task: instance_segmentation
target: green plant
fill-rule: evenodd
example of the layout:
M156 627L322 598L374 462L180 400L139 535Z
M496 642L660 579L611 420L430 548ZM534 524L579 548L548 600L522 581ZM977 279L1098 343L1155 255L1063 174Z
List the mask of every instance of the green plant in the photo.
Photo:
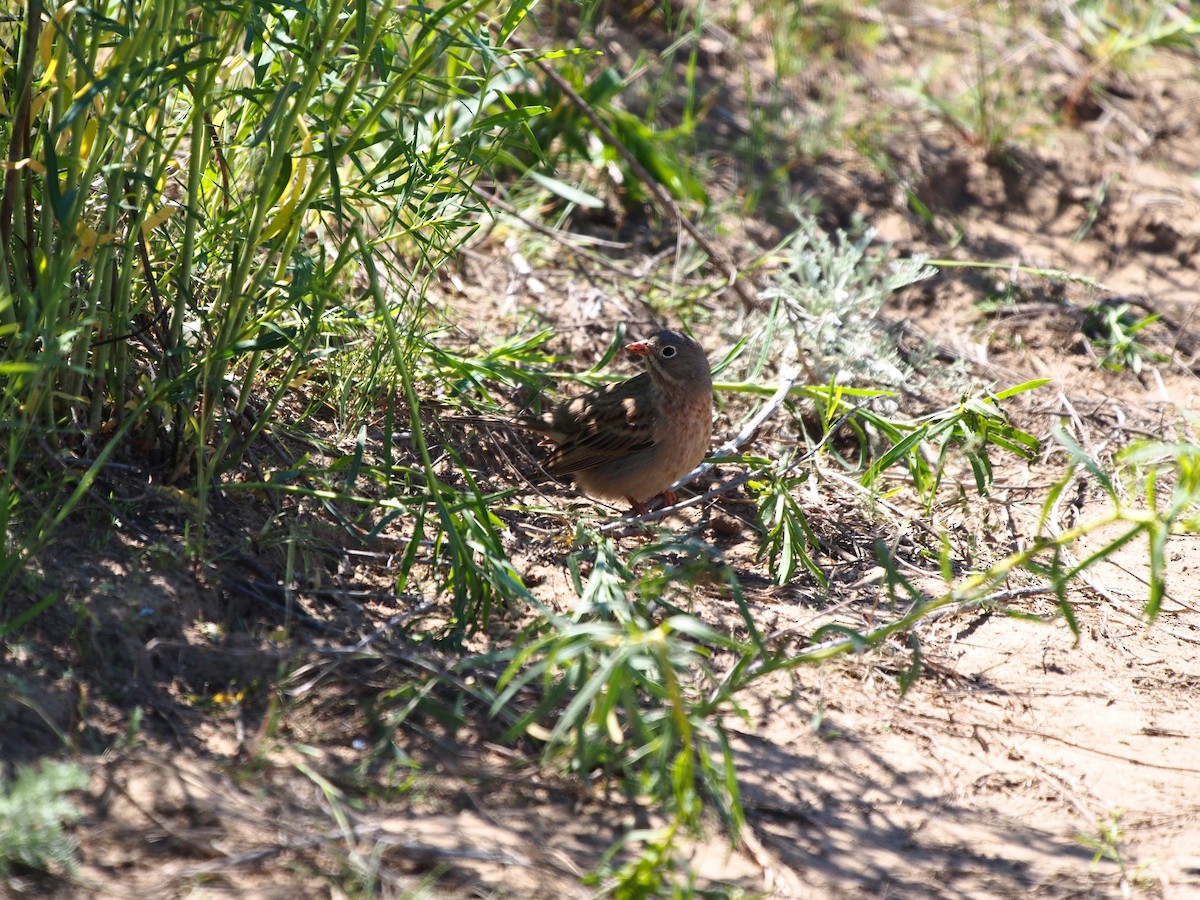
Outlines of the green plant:
M1148 590L1143 612L1148 622L1155 621L1165 594L1168 575L1166 545L1172 536L1200 531L1200 450L1193 444L1170 444L1154 441L1139 442L1120 452L1116 460L1121 481L1109 476L1095 459L1089 457L1061 427L1054 434L1070 461L1066 471L1049 491L1042 509L1042 531L1027 547L1003 557L982 570L958 577L943 560L944 592L932 596L910 583L882 548L879 555L888 572L890 592L908 610L891 621L864 632L838 625L821 627L810 636L810 646L794 656L767 658L731 670L725 686L766 672L813 663L878 645L894 635L907 633L922 620L944 609L966 610L985 604L1015 576L1032 576L1057 600L1059 612L1074 634L1080 631L1066 590L1134 540L1145 540L1147 548L1145 577ZM1110 510L1062 531L1051 527L1051 513L1068 485L1085 473L1101 487L1111 503ZM1075 559L1071 551L1084 537L1101 536L1100 545L1081 560ZM1025 615L1020 610L1008 609L1013 615ZM1126 495L1130 488L1136 489L1132 499Z
M13 782L0 783L0 875L10 875L14 864L48 872L52 866L57 866L72 874L76 868L77 841L64 830L65 825L77 819L81 813L65 794L85 789L90 777L86 770L73 763L46 761L39 767L20 767Z
M1096 835L1078 834L1075 839L1096 853L1093 858L1093 867L1103 859L1117 863L1124 873L1125 862L1121 847L1125 840L1124 831L1121 825L1125 809L1115 809L1109 811L1107 818L1099 821Z
M629 80L612 68L606 68L589 81L590 70L582 64L567 62L554 72L542 68L544 79L535 83L536 90L514 92L510 101L524 108L544 109L546 113L528 124L532 148L539 150L539 160L506 154L508 162L543 188L569 202L594 207L603 205L593 197L551 175L568 164L582 160L601 173L609 166L620 173L617 195L625 204L644 204L652 198L642 184L643 172L665 188L677 199L705 205L709 197L700 179L693 172L680 147L697 125L690 117L674 128L665 130L647 124L642 117L623 108L618 102L629 86Z
M0 438L0 525L11 538L0 558L0 587L53 540L54 531L87 495L104 468L135 447L140 458L181 480L202 526L216 485L242 464L246 450L269 427L297 382L321 383L339 352L360 346L363 328L376 335L397 327L406 335L399 365L412 367L427 346L417 334L425 321L419 284L477 225L481 210L470 186L524 121L542 111L511 109L499 119L458 103L463 91L489 96L508 70L481 40L475 22L496 9L486 0L430 7L333 2L294 9L155 1L141 4L27 5L25 20L0 23L19 55L11 77L13 120L0 134L7 158L29 162L7 168L0 212ZM397 301L346 296L349 277L367 267L385 269ZM528 5L508 4L497 30L502 42L519 23ZM378 349L363 393L385 391Z
M694 890L694 878L679 848L680 822L676 817L668 826L653 830L636 830L628 833L606 852L599 866L584 879L585 883L598 887L608 896L622 900L648 900L652 898L668 896L690 896ZM623 852L629 856L621 866L614 866L613 861Z
M1124 0L1088 0L1066 8L1066 23L1076 34L1090 63L1076 78L1066 97L1065 110L1068 120L1078 120L1080 107L1088 93L1100 94L1099 83L1113 72L1128 74L1149 57L1152 50L1163 48L1177 50L1195 57L1200 56L1200 19L1166 0L1152 0L1148 2L1128 2Z
M1129 369L1140 375L1144 361L1162 362L1168 357L1152 350L1135 336L1159 319L1159 313L1140 316L1133 313L1128 303L1092 305L1085 310L1082 326L1082 333L1104 352L1099 362L1102 367L1112 370Z
M784 584L792 580L801 568L822 584L826 584L826 578L816 562L814 550L818 543L796 494L805 475L788 477L792 467L790 458L784 454L775 464L766 466L763 479L750 481L747 488L757 496L759 521L765 535L759 550L759 558L767 559L769 571L777 583Z
M985 496L991 486L993 466L990 453L998 447L1028 461L1035 458L1040 449L1040 442L1035 436L1011 424L1001 405L1002 401L1045 385L1049 379L1036 379L993 394L974 393L963 397L958 404L905 421L865 412L862 417L888 438L891 446L873 459L861 478L861 483L867 487L874 486L882 474L898 463L902 463L914 482L914 486L927 505L931 505L943 480L952 452L961 452L971 466L977 492Z
M765 29L771 43L777 79L782 80L795 75L815 56L840 55L854 57L871 51L885 36L885 30L872 14L877 4L846 3L841 0L825 0L813 3L793 3L786 0L769 0L754 4L759 26Z
M884 302L894 293L936 274L923 257L888 260L887 247L876 243L874 230L868 227L852 235L842 231L827 236L812 216L796 211L797 227L771 254L782 264L779 274L762 294L773 306L760 326L764 339L757 344L756 371L762 370L762 362L773 355L785 362L809 357L818 377L849 387L889 388L906 382L911 374L899 358L894 341L876 319Z
M530 735L543 743L545 760L562 760L584 780L616 776L634 793L644 793L662 802L690 828L698 828L704 799L711 800L734 827L741 816L732 764L724 733L712 720L703 685L713 679L703 660L717 649L740 650L740 643L679 612L657 621L651 609L668 601L667 592L682 590L681 580L720 567L702 548L655 544L624 563L609 540L600 540L569 558L570 570L579 600L569 619L546 617L539 624L540 634L521 646L498 682L493 713L509 704L523 688L540 684L539 701L516 719L508 736ZM662 553L683 551L694 563L664 579L642 569ZM584 581L583 566L592 569Z
M1012 150L1014 143L1035 131L1038 123L1033 113L1040 107L1027 96L1019 72L996 61L990 62L984 59L986 50L981 46L976 48L977 62L975 78L959 90L952 91L940 86L944 71L953 71L957 61L948 57L940 60L941 72L931 64L923 70L918 81L903 91L921 109L946 123L969 145L982 148L985 160L991 165L1009 168L1016 166Z

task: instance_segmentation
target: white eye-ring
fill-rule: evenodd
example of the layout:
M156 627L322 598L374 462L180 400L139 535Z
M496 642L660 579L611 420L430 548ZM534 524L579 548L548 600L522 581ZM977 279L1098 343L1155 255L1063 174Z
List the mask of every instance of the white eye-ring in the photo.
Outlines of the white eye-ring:
M663 358L673 358L677 353L677 349L673 346L667 346L662 349L661 354Z

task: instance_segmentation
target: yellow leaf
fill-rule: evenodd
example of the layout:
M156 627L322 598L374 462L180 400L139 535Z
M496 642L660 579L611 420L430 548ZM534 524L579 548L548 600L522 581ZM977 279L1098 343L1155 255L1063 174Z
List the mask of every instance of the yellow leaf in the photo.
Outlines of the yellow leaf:
M616 715L615 709L610 709L606 717L606 726L610 740L615 744L622 744L624 739L623 733Z
M66 22L78 4L75 0L67 0L55 13L53 17L58 27L53 24L48 23L44 26L39 39L38 53L40 62L47 71L43 79L43 84L51 83L54 66L51 62L54 38L60 34L60 30L65 31Z
M58 58L54 57L48 61L43 79L41 81L40 86L44 88L48 85L53 84L55 80L58 66Z
M89 119L86 123L83 136L80 147L80 155L81 159L87 159L89 156L96 137L98 132L98 123L96 119Z
M197 500L191 495L186 492L170 486L160 485L157 490L161 495L170 497L181 504L193 509L197 508Z
M176 210L175 206L163 206L148 216L144 221L142 225L142 232L147 235L155 228L170 218L175 214Z
M81 222L76 226L76 234L77 244L72 255L72 264L91 258L97 247L113 243L116 239L116 235L112 233L100 234Z
M302 139L301 154L294 161L291 177L288 186L281 197L277 211L264 227L260 237L260 242L266 242L284 232L291 225L296 206L304 192L309 168L309 156L313 150L311 138L306 126L301 121Z
M42 110L52 95L51 91L40 90L33 98L31 104L31 118L35 119L39 117Z
M12 162L0 161L0 169L7 170L19 170L27 167L36 174L43 176L46 174L46 167L38 161L30 158L26 158Z

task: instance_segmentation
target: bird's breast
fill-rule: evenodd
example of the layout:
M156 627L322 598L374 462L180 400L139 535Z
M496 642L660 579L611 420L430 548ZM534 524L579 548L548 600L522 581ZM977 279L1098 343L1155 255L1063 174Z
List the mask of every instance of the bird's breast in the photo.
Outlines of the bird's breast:
M662 449L666 465L672 472L671 481L693 469L703 458L711 445L712 427L712 406L710 393L664 398L665 413L656 424L656 444Z

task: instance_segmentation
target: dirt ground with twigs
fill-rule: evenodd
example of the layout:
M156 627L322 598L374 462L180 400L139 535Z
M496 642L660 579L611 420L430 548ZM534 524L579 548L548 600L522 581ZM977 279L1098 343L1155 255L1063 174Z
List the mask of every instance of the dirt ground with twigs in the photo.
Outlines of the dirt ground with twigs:
M504 746L482 709L467 709L470 729L422 718L394 732L404 764L363 771L386 704L406 704L405 675L450 671L452 659L404 643L403 623L438 615L437 599L396 592L391 574L406 546L401 527L352 546L316 500L286 505L245 495L217 498L202 565L186 555L188 513L176 494L134 468L113 469L104 487L120 514L113 530L96 507L57 541L40 574L63 595L0 660L3 759L23 763L75 746L96 770L77 825L81 864L76 880L18 871L7 890L65 896L396 896L426 887L433 896L565 897L594 894L581 880L623 834L661 822L657 810L537 766L535 748ZM811 159L788 160L786 125L819 115L846 76L833 58L777 83L769 43L748 47L717 26L701 34L700 94L707 96L713 195L732 199L756 178L731 148L750 128L744 87L786 112L760 163L778 168L753 217L728 216L721 247L743 265L787 234L790 202L812 208L830 230L864 220L899 254L1001 264L995 271L941 265L940 275L891 297L880 324L987 386L1005 387L1043 376L1051 383L1007 404L1017 423L1042 438L1060 421L1101 461L1136 439L1195 440L1200 368L1200 66L1185 53L1156 52L1137 71L1090 71L1077 46L1037 34L1001 47L967 12L883 3L881 43L854 61L843 128L874 123L894 171L884 172L847 143L831 142ZM773 897L1193 897L1200 889L1200 536L1189 533L1168 544L1170 582L1159 620L1144 622L1146 545L1130 543L1070 588L1079 640L1056 615L1057 598L1032 583L1005 602L1049 621L1009 616L992 606L930 618L919 627L924 672L905 694L899 684L911 656L907 643L763 679L730 720L747 824L735 849L718 832L687 846L699 887ZM993 560L1031 540L1065 455L1050 451L1032 465L999 456L990 497L946 491L930 513L903 498L865 498L831 471L810 479L799 499L819 540L828 591L802 576L777 587L758 558L752 503L733 492L664 525L715 545L739 574L757 624L775 645L804 638L827 621L865 628L892 614L872 545L885 541L917 588L940 583L924 522L949 533L965 562ZM676 244L669 222L587 221L590 233L624 243L624 272L593 265L551 241L532 254L510 226L483 236L438 286L469 342L512 333L535 318L556 328L556 347L584 369L607 347L618 321L637 334L661 323L626 272L651 270ZM546 603L566 602L562 541L573 518L619 515L530 476L537 449L474 431L458 436L486 485L517 486L558 512L535 516L502 511L515 567ZM930 90L962 91L980 50L1033 77L1013 83L1019 101L1038 107L1017 122L1003 160L900 88L935 51L959 59ZM1082 310L1099 301L1162 317L1139 332L1141 369L1104 367ZM729 294L707 299L691 325L716 359L739 337L738 302ZM298 567L324 579L287 598L277 587L288 568L287 547L258 542L283 516L307 535ZM1081 475L1049 512L1050 527L1063 529L1107 511L1107 495ZM631 61L629 39L656 48L653 18L598 25L594 41L616 64ZM699 586L688 610L716 627L738 624L732 599ZM1050 281L1015 266L1076 272L1100 286ZM744 410L730 398L717 425L723 439ZM339 434L330 419L330 442L353 447L354 432ZM618 536L624 550L645 538ZM266 446L257 462L277 466Z

